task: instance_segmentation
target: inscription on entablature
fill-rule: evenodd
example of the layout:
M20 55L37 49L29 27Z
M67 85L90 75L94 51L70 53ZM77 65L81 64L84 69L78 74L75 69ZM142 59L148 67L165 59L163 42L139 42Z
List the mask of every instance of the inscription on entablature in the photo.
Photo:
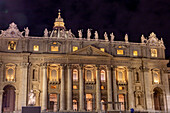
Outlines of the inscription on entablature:
M30 58L30 60L35 61L43 61L43 59L41 58Z
M67 59L59 58L52 59L46 58L43 60L46 62L63 62L67 61Z

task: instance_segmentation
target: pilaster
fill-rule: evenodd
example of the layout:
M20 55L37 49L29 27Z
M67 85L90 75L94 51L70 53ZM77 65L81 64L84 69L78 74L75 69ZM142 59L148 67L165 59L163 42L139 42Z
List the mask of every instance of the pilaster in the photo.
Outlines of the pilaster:
M43 75L42 79L43 77L43 81L42 92L42 111L46 111L47 107L47 63L43 63L45 64L42 64Z
M2 113L2 107L3 95L4 90L0 90L0 113Z
M72 104L72 79L71 75L72 77L71 70L71 65L69 64L67 65L68 79L67 77L68 81L67 79L68 83L67 86L68 84L67 89L67 109L68 111L72 110L73 105Z
M100 72L99 67L101 66L97 65L96 68L97 66L96 73L96 111L100 111L101 109L101 103L100 105L101 99L101 94L100 81Z
M112 66L113 70L113 91L114 95L113 93L114 97L114 102L115 102L119 101L117 99L117 90L116 77L116 66ZM114 109L117 110L118 108L117 109L117 104L114 104Z
M65 82L64 75L64 64L61 64L60 67L61 80L61 84L60 97L60 111L66 110L65 109L65 99L64 86L65 88L64 80Z

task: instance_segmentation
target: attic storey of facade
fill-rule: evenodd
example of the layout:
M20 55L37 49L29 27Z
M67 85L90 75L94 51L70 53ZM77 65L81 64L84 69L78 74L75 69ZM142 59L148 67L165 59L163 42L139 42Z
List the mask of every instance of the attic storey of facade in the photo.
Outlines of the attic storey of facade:
M20 111L23 106L27 106L29 98L28 95L32 89L36 97L35 106L41 106L41 110L56 111L97 111L106 110L110 111L115 110L129 110L133 108L137 111L170 111L170 105L169 86L167 72L167 66L168 60L165 59L165 46L162 38L158 39L155 33L152 32L147 38L142 35L141 38L141 43L129 42L127 33L125 36L125 41L115 41L116 38L112 32L109 36L106 31L102 37L99 37L98 32L94 31L94 38L90 35L92 34L91 29L87 29L87 37L82 35L82 30L78 30L78 38L71 31L66 29L64 21L59 11L58 17L55 20L51 33L46 28L44 31L44 36L40 37L30 36L28 27L24 28L24 31L20 31L14 22L10 24L8 30L1 30L0 39L0 112Z

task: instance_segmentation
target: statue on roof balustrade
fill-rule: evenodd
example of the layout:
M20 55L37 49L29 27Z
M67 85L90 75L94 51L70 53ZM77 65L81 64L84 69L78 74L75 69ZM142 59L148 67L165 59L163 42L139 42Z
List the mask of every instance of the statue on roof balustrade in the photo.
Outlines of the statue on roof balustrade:
M98 40L99 36L98 37L98 32L96 30L94 34L95 36L95 40Z
M109 41L108 38L106 31L104 34L105 41Z
M90 40L91 34L91 29L88 29L87 32L87 40Z
M141 43L146 43L147 40L146 39L142 33L141 39Z
M47 28L45 28L44 33L44 37L48 37L48 32Z
M82 30L78 30L79 39L80 38L82 38Z
M113 42L115 37L113 33L113 31L110 35L111 39L111 42Z
M29 30L27 26L25 29L24 27L25 33L25 37L28 37L29 33Z
M125 37L125 41L127 44L128 40L128 35L126 33Z

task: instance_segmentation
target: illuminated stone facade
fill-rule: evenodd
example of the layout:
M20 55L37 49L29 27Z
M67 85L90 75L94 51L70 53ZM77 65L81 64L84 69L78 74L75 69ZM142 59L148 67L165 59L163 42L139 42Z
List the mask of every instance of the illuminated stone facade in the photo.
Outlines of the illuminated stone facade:
M136 110L145 111L147 110L152 111L156 110L165 111L170 111L169 83L167 66L168 60L165 60L165 49L162 38L160 41L153 32L152 32L147 40L142 34L141 43L128 42L128 35L125 35L125 41L114 41L114 36L112 32L110 35L110 40L106 32L104 35L103 40L99 39L97 31L95 31L95 36L92 40L91 31L89 28L87 34L87 38L84 38L80 29L78 39L70 30L66 31L63 20L60 15L56 19L52 32L48 32L46 28L44 31L44 37L39 37L29 36L29 30L27 27L24 32L20 32L15 23L11 23L8 29L1 32L0 37L0 111L20 111L23 106L28 106L28 94L32 89L36 96L36 106L41 106L42 110L53 111L82 111L119 110L120 106L115 102L120 102L122 102L121 107L122 110L129 110L133 108ZM101 102L105 103L110 102L114 102L115 104L101 104Z

